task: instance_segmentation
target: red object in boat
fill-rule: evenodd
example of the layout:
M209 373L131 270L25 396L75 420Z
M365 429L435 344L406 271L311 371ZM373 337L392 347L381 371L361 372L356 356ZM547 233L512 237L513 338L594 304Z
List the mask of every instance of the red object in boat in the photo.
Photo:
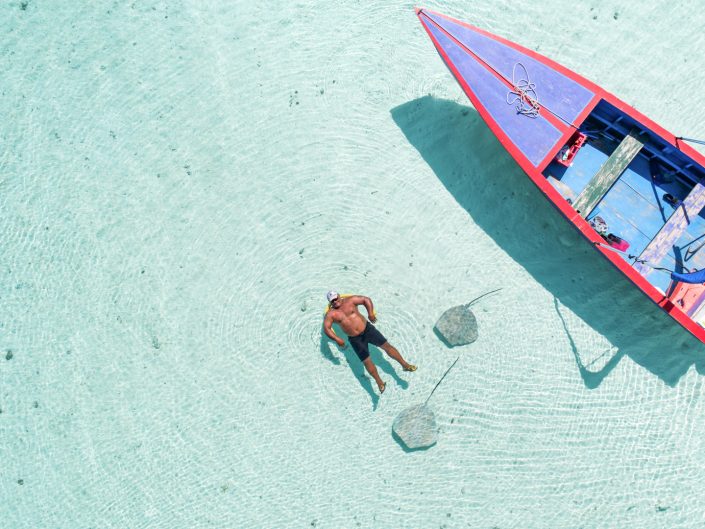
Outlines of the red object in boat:
M559 152L556 161L562 165L569 167L577 153L586 141L587 137L584 133L576 132L569 142L569 144Z

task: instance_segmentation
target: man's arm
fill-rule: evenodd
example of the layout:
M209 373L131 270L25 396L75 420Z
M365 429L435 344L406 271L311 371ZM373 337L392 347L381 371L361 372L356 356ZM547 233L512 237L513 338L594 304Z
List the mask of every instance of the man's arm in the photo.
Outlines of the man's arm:
M341 347L345 347L345 342L339 337L335 333L332 328L333 320L332 315L331 317L330 313L326 315L324 322L324 331L326 335L337 343Z
M376 321L376 316L374 312L374 309L372 301L369 297L363 296L353 296L353 302L357 305L364 305L367 311L369 320L373 323Z

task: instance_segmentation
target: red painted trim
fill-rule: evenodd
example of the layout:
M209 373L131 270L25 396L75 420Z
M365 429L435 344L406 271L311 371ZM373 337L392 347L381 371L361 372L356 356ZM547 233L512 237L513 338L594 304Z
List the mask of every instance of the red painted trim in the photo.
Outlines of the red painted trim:
M580 125L602 98L691 158L698 164L705 166L705 156L683 142L677 142L674 135L635 109L592 82L546 57L524 47L469 24L430 10L415 8L417 16L446 64L456 78L473 105L500 142L534 183L548 199L597 250L604 257L628 278L650 299L699 340L705 343L705 329L696 323L634 269L620 255L601 246L605 241L572 207L548 181L541 172L565 143L574 130L571 128L536 168L510 140L479 101L428 28L422 15L426 11L468 28L523 53L563 74L593 92L595 96L576 119L575 124Z
M460 41L451 33L431 19L427 17L427 20L442 32L450 39L470 55L482 66L510 90L517 90L513 84L473 51ZM539 115L545 119L558 130L563 132L563 136L567 135L569 138L575 130L562 120L557 117L547 109ZM538 100L537 104L540 109L546 109Z

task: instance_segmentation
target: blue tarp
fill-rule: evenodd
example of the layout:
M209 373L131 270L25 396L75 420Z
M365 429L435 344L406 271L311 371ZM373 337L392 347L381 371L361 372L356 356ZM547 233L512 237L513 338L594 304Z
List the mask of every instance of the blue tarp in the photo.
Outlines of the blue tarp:
M680 273L672 272L671 277L673 280L686 283L693 284L705 283L705 269L703 269L698 271L690 273Z

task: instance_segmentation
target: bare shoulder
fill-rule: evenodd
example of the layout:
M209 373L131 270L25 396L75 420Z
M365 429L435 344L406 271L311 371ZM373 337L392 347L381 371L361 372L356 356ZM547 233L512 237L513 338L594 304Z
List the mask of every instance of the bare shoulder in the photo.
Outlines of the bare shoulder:
M325 315L324 324L331 324L339 321L341 317L340 310L331 308Z
M364 304L365 300L368 299L366 296L358 295L353 295L348 298L353 304L358 305Z
M326 325L330 324L334 322L334 312L335 312L332 308L325 313L324 320L324 325Z

